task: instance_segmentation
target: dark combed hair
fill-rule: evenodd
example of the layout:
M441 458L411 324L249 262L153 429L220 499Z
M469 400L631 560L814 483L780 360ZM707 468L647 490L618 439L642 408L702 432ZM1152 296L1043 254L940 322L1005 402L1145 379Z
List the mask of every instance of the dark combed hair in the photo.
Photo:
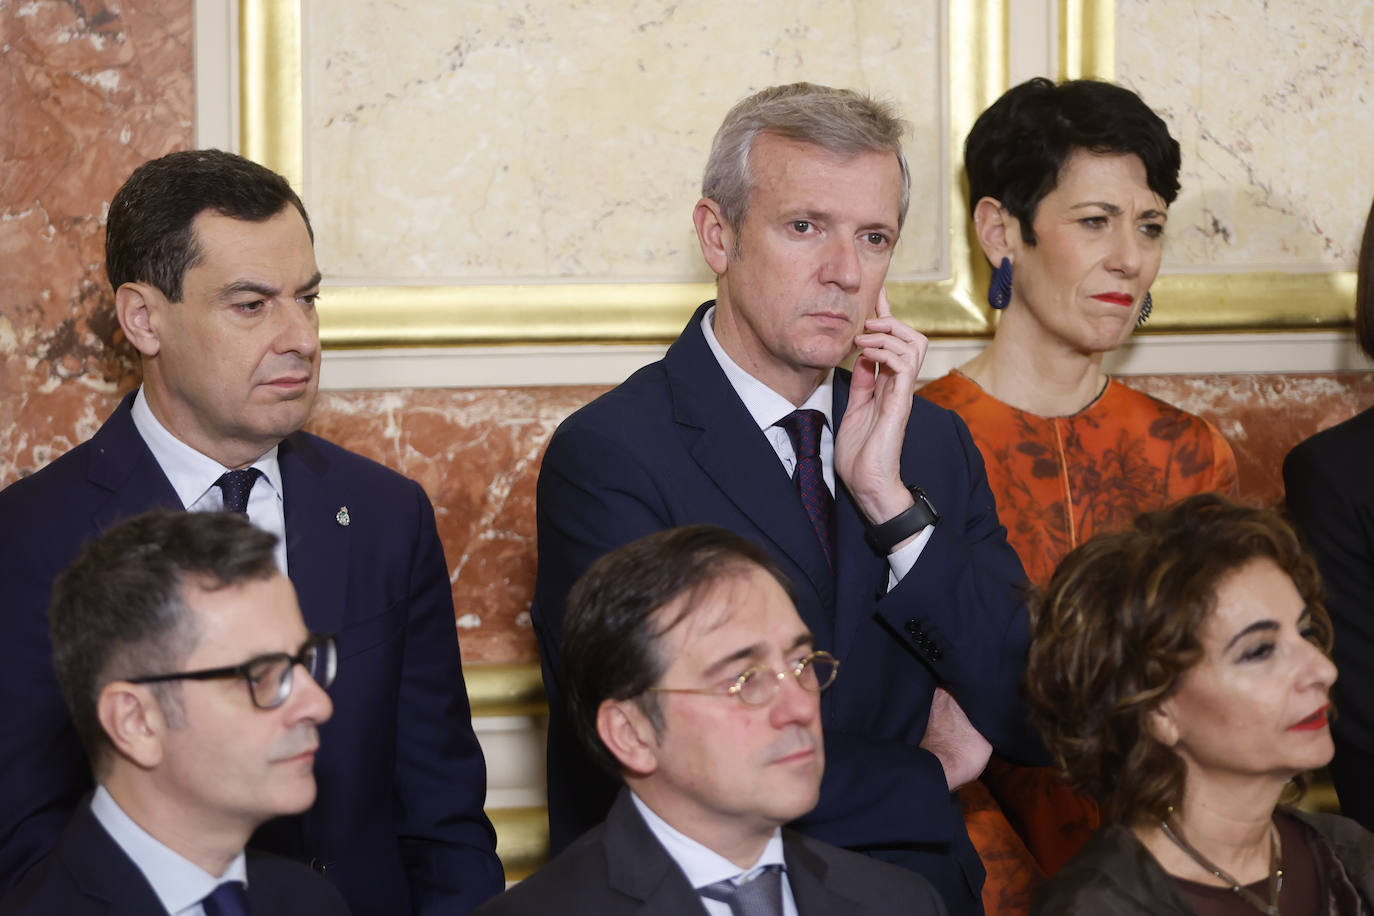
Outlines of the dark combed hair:
M965 167L969 185L971 211L984 196L997 200L1018 221L1023 239L1033 246L1036 242L1032 223L1040 201L1056 187L1063 168L1076 151L1085 150L1097 154L1135 154L1144 164L1148 187L1171 205L1179 191L1180 148L1165 124L1134 92L1111 83L1092 80L1070 80L1057 85L1046 78L1035 78L1010 89L978 117L965 142Z
M719 582L758 566L775 578L791 597L791 584L766 551L741 536L718 526L695 525L670 529L641 538L597 560L570 590L562 630L562 658L567 681L570 712L578 735L597 764L614 776L620 773L620 763L605 746L597 731L597 714L604 700L636 700L657 730L664 728L657 695L646 691L657 684L671 663L658 649L658 641L691 614L698 600ZM668 619L658 612L685 595L687 601Z
M80 739L95 770L111 746L97 716L99 693L114 680L174 672L194 649L199 635L195 619L183 600L186 583L209 590L272 577L277 571L274 555L276 537L255 527L244 515L230 512L197 513L154 511L124 521L85 545L76 559L55 580L49 614L54 667L58 683ZM176 685L155 685L172 719L181 713Z
M193 231L194 219L206 210L239 220L260 222L273 218L290 204L300 213L313 240L309 218L298 195L281 175L238 155L218 150L192 150L172 153L138 166L113 198L108 213L105 250L107 274L114 290L129 282L148 283L158 288L169 301L181 302L185 272L197 264L201 256Z
M1368 215L1358 258L1355 315L1356 338L1362 352L1374 359L1374 204L1372 204Z
M1139 517L1129 529L1092 538L1064 558L1035 606L1026 680L1026 697L1031 716L1070 784L1096 798L1110 819L1127 824L1163 819L1183 798L1185 767L1179 755L1152 737L1149 715L1178 688L1185 673L1204 657L1201 635L1225 578L1256 559L1268 559L1290 577L1310 612L1316 641L1329 653L1331 626L1321 602L1319 573L1289 524L1276 511L1241 506L1215 494L1201 494Z

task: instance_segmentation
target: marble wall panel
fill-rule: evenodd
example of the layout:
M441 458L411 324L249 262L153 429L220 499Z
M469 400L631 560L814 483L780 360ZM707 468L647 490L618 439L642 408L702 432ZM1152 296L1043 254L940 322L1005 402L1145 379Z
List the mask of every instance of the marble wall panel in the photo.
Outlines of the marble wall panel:
M1170 211L1166 269L1215 269L1229 271L1276 269L1316 270L1352 269L1374 186L1374 93L1374 0L1117 0L1117 73L1120 81L1139 92L1167 121L1183 149L1182 192Z
M432 499L450 570L464 661L499 663L536 661L538 653L528 617L536 559L534 495L538 464L549 435L565 416L604 390L602 386L327 392L321 395L308 429L418 479ZM1127 383L1214 421L1234 447L1239 462L1241 498L1256 504L1273 504L1282 498L1281 461L1293 444L1374 404L1374 374L1140 376ZM40 465L86 436L114 405L114 395L73 382L63 386L79 407L45 425L42 415L52 397L37 393L22 396L20 414L34 431L24 451L0 450L0 487Z
M304 3L306 198L315 222L322 269L332 282L360 285L415 281L430 284L556 280L709 280L690 220L712 136L731 104L757 88L801 79L863 89L896 102L914 127L908 142L917 212L943 200L940 166L943 157L940 4L934 0L880 0L858 4L842 0L769 0L684 6L668 0L538 0L517 5L479 1L456 6L444 0L314 0ZM944 220L922 215L909 222L895 261L894 280L940 269Z
M113 192L140 162L192 143L191 0L127 0L118 4L0 0L0 108L5 122L0 137L0 394L0 450L6 475L43 464L93 431L117 387L131 383L134 364L120 338L103 267L104 215Z

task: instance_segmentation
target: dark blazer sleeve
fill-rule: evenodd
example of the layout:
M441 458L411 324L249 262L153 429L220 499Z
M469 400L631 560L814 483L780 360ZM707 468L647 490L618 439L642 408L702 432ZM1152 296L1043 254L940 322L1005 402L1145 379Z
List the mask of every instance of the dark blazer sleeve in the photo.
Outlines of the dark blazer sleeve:
M537 485L538 569L531 615L538 643L549 710L547 749L547 779L551 850L556 854L604 817L619 789L619 784L596 765L583 749L567 711L567 694L561 666L561 629L566 596L579 576L599 557L636 539L672 525L667 507L658 497L660 482L632 455L590 424L566 423L554 434L543 459Z
M486 782L485 763L472 727L470 709L463 680L448 571L429 499L418 484L408 480L416 505L406 627L397 708L396 774L394 784L397 839L418 913L432 914L466 912L503 889L505 876L494 852L495 836L483 810Z

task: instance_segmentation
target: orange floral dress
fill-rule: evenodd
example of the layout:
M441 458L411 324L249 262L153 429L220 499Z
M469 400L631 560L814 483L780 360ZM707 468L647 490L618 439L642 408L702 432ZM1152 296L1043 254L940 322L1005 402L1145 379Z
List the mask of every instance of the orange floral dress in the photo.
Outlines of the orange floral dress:
M1202 491L1234 493L1237 481L1235 457L1228 443L1208 421L1111 380L1098 398L1075 415L1049 418L1019 410L992 397L964 374L954 371L922 388L918 394L961 415L983 457L999 517L1033 585L1045 586L1062 557L1093 534L1126 527L1138 513L1158 508ZM1101 821L1094 802L1068 789L1049 768L1013 766L995 757L983 779L1046 875L1055 873L1083 845ZM1023 911L1020 905L1002 906L1001 913ZM1004 896L1003 904L1025 896L1020 892ZM996 885L994 864L989 865L989 885ZM1022 885L1024 874L1010 879Z

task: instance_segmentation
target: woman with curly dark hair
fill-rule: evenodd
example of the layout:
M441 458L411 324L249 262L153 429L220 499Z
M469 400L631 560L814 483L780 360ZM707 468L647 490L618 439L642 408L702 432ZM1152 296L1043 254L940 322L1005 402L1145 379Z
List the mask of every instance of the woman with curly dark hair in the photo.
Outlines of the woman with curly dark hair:
M1139 517L1129 529L1096 537L1066 556L1037 605L1025 688L1031 713L1068 782L1098 800L1107 822L1072 861L1039 889L1032 914L1349 914L1374 912L1374 837L1348 818L1299 812L1279 804L1304 772L1327 764L1332 754L1328 695L1337 673L1329 658L1330 630L1314 561L1303 552L1289 524L1272 511L1242 507L1216 495L1202 495Z

